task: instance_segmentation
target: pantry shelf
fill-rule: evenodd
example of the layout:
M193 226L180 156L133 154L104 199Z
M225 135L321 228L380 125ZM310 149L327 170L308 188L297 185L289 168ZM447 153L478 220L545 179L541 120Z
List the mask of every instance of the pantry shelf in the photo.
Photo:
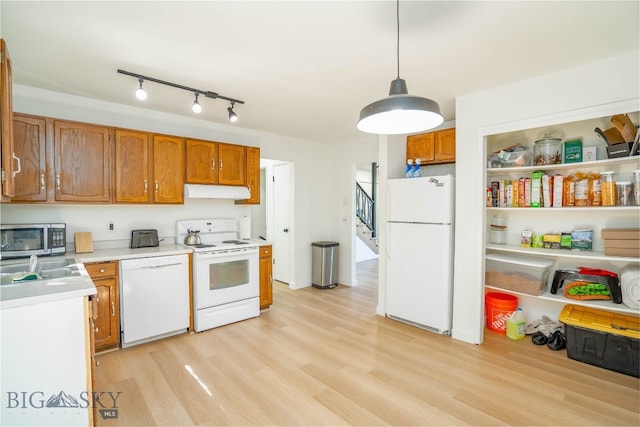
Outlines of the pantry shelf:
M580 259L598 261L623 262L638 262L638 258L630 257L605 256L604 252L594 251L575 251L559 249L546 249L540 248L522 247L515 245L503 245L491 244L487 243L486 249L498 252L504 252L540 256L546 256L552 258L563 258Z
M486 172L488 176L494 176L503 174L518 173L529 173L535 171L563 171L579 169L582 170L591 169L595 172L598 172L622 165L635 164L640 167L640 156L634 156L632 157L625 157L592 161L588 162L574 163L567 163L547 165L503 168L487 168Z
M541 295L535 296L510 290L505 290L496 286L485 285L486 288L502 292L505 292L523 297L528 297L551 301L557 303L577 305L582 306L628 314L636 315L640 315L640 310L629 307L623 304L616 304L608 300L588 300L586 301L570 299L565 297L561 293L553 294L547 291Z
M597 206L575 207L549 207L548 208L542 207L530 208L532 207L486 207L487 212L494 211L506 211L515 212L519 211L526 212L553 212L557 213L562 211L567 212L567 211L576 212L583 212L602 213L603 211L622 212L636 212L640 214L640 206Z

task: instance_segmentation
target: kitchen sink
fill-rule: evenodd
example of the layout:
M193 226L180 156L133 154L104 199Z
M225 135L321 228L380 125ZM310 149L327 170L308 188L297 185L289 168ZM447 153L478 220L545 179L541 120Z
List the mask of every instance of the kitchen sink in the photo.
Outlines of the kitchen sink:
M38 259L37 268L39 271L40 280L45 280L56 279L75 276L81 276L81 273L74 259L72 258L63 258L65 259L47 260ZM14 283L13 280L23 277L29 274L29 261L24 262L7 264L5 265L0 265L0 285L4 285Z

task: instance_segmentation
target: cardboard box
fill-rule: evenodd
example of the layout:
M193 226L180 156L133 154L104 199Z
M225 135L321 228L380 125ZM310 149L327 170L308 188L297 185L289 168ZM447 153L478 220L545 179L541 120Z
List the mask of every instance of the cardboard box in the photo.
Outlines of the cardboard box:
M594 146L590 146L588 147L584 147L583 150L583 160L584 162L595 161L597 160L597 148Z
M621 248L640 249L640 240L630 239L604 239L605 248Z
M640 322L639 317L567 304L563 309L558 319L565 324L567 343L567 354L569 358L635 377L640 377L640 363L637 355L640 354Z
M608 248L605 246L604 252L605 256L610 256L631 257L640 257L640 249L634 248Z
M640 239L640 228L603 228L601 231L601 237L604 239L609 239L632 240L636 240Z
M591 251L592 249L593 235L592 230L586 229L581 229L577 230L573 230L571 233L571 241L572 239L571 249L575 251Z
M579 138L578 140L566 141L564 143L564 163L578 163L583 161L582 150L582 142Z

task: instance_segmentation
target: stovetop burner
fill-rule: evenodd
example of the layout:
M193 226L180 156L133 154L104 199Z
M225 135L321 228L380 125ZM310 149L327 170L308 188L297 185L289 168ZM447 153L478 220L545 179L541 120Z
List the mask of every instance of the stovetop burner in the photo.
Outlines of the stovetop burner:
M234 244L239 245L248 244L249 242L238 240L224 240L226 241L222 241L222 243L229 244Z
M195 248L201 249L206 248L216 247L216 245L212 244L195 244L191 245L186 245Z

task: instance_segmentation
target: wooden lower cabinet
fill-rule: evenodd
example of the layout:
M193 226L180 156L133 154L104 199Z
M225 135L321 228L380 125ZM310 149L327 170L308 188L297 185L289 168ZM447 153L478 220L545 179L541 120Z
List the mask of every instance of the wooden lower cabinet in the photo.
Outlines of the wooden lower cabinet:
M264 246L260 246L259 251L260 292L260 309L266 309L273 303L273 296L272 285L273 281L272 276L272 245L266 245Z
M120 345L119 298L118 271L118 261L108 261L109 262L86 263L85 267L96 287L97 293L94 297L94 305L93 318L95 351L99 351L117 347Z

